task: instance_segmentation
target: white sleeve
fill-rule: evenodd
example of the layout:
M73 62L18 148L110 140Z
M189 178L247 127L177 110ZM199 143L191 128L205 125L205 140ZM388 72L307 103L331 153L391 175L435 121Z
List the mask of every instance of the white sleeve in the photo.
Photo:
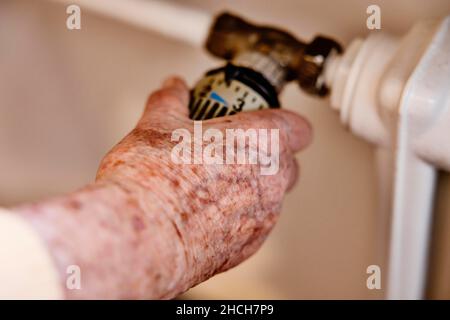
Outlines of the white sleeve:
M0 208L0 299L63 299L63 292L55 265L45 245L35 230L21 217L7 210Z

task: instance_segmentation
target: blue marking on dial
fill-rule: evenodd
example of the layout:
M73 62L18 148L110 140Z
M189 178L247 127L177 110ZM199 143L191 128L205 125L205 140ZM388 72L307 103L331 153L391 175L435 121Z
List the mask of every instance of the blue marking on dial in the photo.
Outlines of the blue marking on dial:
M219 102L225 105L226 106L227 106L227 102L219 95L214 91L213 90L210 94L210 98Z

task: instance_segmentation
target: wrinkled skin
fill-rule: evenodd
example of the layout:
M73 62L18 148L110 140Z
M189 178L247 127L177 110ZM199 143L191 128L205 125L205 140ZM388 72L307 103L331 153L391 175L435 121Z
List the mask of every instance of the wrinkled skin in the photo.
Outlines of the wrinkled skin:
M78 265L81 269L81 290L65 290L66 298L134 298L143 299L172 298L214 275L238 264L255 252L261 245L274 225L279 215L284 194L295 182L299 170L293 154L302 149L311 141L310 125L298 115L282 110L268 110L246 113L204 121L202 129L253 128L280 128L280 162L278 174L262 176L258 165L223 165L175 164L171 159L171 150L177 142L170 139L173 130L181 127L193 131L193 121L188 118L188 90L183 80L172 78L165 82L162 89L152 94L148 101L145 111L136 128L105 156L98 171L96 182L73 193L34 204L14 208L18 213L30 221L45 241L55 262L65 289L68 265Z

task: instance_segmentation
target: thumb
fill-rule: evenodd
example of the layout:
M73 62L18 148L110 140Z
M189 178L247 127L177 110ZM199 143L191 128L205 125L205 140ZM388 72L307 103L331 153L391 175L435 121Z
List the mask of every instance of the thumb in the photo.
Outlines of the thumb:
M152 113L169 113L184 117L188 117L188 112L189 90L185 82L181 78L175 77L170 77L164 81L162 87L158 90L152 93L148 99L142 119L148 118Z

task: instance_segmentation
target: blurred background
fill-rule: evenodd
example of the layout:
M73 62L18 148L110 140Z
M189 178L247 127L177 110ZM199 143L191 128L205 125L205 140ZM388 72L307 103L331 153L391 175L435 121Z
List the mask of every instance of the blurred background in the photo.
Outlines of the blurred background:
M148 94L159 86L164 78L173 74L181 75L192 85L209 69L223 64L200 49L89 12L82 9L82 30L70 31L66 28L66 6L43 0L0 0L0 206L9 206L67 192L92 181L102 156L134 126L141 113ZM348 133L341 125L337 115L330 108L327 101L309 97L294 84L287 86L281 97L283 106L307 116L315 128L314 144L298 157L301 164L300 182L286 198L281 219L266 243L258 253L243 264L200 285L184 294L183 298L306 299L319 298L350 299L383 298L387 272L383 237L387 237L388 231L377 215L377 179L372 146ZM382 30L401 36L418 20L445 16L450 13L450 2L446 0L400 0L390 1L340 0L262 0L230 1L182 0L173 2L215 13L226 9L254 21L279 26L306 40L319 33L335 38L345 46L355 37L363 37L370 32L366 26L366 7L372 3L381 6ZM427 294L429 298L450 298L450 180L447 173L441 173L438 189ZM366 268L373 264L380 265L382 272L382 290L369 290L366 286Z

